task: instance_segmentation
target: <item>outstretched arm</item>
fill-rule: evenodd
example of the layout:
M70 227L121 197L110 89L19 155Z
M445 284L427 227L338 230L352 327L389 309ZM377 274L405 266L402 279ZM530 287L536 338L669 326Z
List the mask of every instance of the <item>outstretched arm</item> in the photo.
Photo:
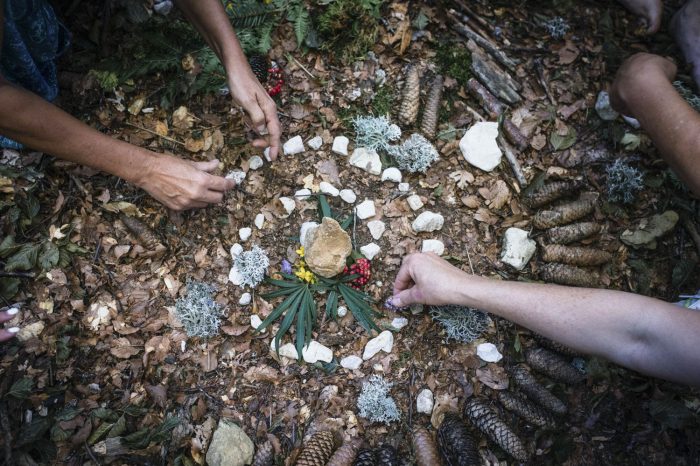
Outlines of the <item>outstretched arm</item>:
M227 73L229 89L234 102L244 108L250 118L254 130L264 138L252 142L257 147L270 147L270 156L274 161L279 151L281 131L277 113L276 105L254 75L249 65L220 0L176 0L177 5L192 24L196 27L219 58Z
M651 375L685 383L700 386L700 353L694 350L700 329L700 312L690 310L655 299L618 291L578 288L494 280L467 274L433 254L415 254L406 257L396 279L394 290L393 304L399 306L421 303L434 305L457 304L481 309L512 321L543 335L582 352L603 357L623 366Z

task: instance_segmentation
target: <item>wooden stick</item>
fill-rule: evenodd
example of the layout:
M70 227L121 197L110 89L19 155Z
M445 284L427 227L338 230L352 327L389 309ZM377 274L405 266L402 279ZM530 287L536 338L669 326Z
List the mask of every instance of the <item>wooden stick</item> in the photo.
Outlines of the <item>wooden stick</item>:
M479 102L484 110L488 112L490 117L495 119L504 113L505 107L499 100L474 78L470 78L467 84L467 89ZM509 118L505 118L503 125L503 130L508 140L516 146L519 150L523 150L527 148L529 144L527 138L523 135L515 124Z
M505 156L509 163L512 169L516 179L523 190L527 185L527 181L525 177L521 167L519 163L512 147L503 137L501 134L499 134L498 141L503 149Z
M514 71L517 63L510 58L497 48L497 46L480 35L471 28L458 20L458 13L454 10L449 10L447 16L451 23L453 28L460 34L468 39L472 40L485 50L503 65L512 71Z

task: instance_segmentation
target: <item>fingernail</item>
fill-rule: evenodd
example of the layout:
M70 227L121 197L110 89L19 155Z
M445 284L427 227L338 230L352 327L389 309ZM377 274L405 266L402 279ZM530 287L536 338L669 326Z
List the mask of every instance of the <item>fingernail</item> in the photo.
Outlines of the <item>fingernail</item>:
M9 315L16 315L19 311L19 309L14 307L4 311Z
M7 329L8 332L14 334L18 333L20 330L20 328L18 327L12 327Z
M261 125L257 127L257 131L260 135L264 135L267 134L267 130L265 125Z

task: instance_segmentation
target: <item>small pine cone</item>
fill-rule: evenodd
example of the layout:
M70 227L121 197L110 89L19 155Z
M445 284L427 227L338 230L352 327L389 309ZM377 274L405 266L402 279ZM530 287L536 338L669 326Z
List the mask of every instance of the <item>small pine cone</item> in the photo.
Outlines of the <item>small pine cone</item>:
M392 446L388 445L382 445L374 451L377 466L399 466L399 459L398 452Z
M267 57L262 55L257 54L251 56L248 61L251 68L253 72L260 82L260 83L265 84L268 79L268 70L270 67L270 63Z
M581 199L568 203L559 205L549 210L540 211L533 217L533 227L540 229L545 229L567 224L579 219L591 213L595 209L596 199Z
M581 355L574 350L556 341L547 338L542 335L537 333L533 333L532 336L541 346L548 349L563 355L571 357L578 357Z
M314 434L305 444L301 453L296 462L296 466L325 466L333 453L335 446L335 437L331 431L322 431Z
M377 464L375 455L373 450L369 449L361 449L357 455L354 461L353 466L376 466Z
M427 100L424 109L421 124L421 131L426 138L433 139L435 136L438 124L438 119L444 81L442 76L438 75L434 80L431 86Z
M332 456L326 466L352 466L361 444L360 439L351 439L343 444Z
M523 443L511 429L488 404L477 398L473 398L466 403L464 410L464 416L475 426L484 433L494 442L500 446L507 453L519 461L527 461L529 456Z
M542 266L540 276L543 281L565 285L585 287L598 287L600 283L600 276L598 272L592 270L588 270L569 265L556 263L549 263Z
M151 229L138 219L122 214L120 219L130 232L130 233L134 235L139 243L147 249L153 251L153 250L164 249L164 247L155 233Z
M411 66L408 70L406 74L405 82L402 94L402 100L398 115L398 120L402 125L409 126L413 124L416 120L419 108L420 92L420 77L418 68L415 66Z
M526 352L526 361L533 369L558 381L569 384L578 384L585 380L586 376L557 354L543 348L537 348Z
M416 462L416 466L438 466L442 464L435 441L427 429L423 427L416 427L413 431L413 449Z
M554 417L547 411L524 397L515 393L507 391L498 391L498 400L508 410L514 412L530 423L539 427L553 428L557 425Z
M548 389L541 385L529 371L525 367L517 366L511 370L511 375L514 382L529 398L545 408L557 414L564 414L568 411L566 405L552 394Z
M579 181L554 181L556 182L547 183L524 196L522 200L528 207L533 208L541 207L565 196L572 194L580 189L583 185L583 183Z
M274 448L272 442L268 441L259 446L253 461L252 466L272 466L274 459Z
M438 445L442 458L447 466L479 466L481 463L479 452L476 440L470 434L466 425L456 414L448 413L445 417L438 430L437 435Z
M573 265L586 266L594 266L603 264L611 261L613 257L609 252L592 248L586 247L567 246L556 244L542 245L542 260L546 262L556 262Z
M601 231L601 225L594 222L581 222L559 227L555 227L550 229L546 232L546 236L549 242L557 244L566 244L581 240L590 236L597 234Z

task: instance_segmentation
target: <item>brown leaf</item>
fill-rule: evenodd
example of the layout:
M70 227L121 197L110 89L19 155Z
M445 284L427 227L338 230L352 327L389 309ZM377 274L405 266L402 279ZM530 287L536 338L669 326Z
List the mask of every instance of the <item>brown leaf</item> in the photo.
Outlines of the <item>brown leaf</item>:
M155 353L153 357L155 362L162 362L165 357L170 350L170 341L168 337L164 336L154 336L146 342L145 347L145 353L148 354L152 352Z
M245 379L250 382L259 382L276 383L279 381L280 377L279 371L269 366L265 365L257 365L249 368L247 372L243 375Z
M124 337L122 337L113 341L112 345L110 349L110 353L115 357L123 359L127 359L139 353L140 349L134 347L128 339Z
M200 365L205 372L209 372L215 370L218 366L218 362L215 350L204 350L201 356L198 361Z
M483 368L477 368L476 373L477 379L489 387L495 390L503 390L508 388L509 384L508 375L503 367L490 364Z
M167 387L159 384L160 385L146 385L145 388L148 394L151 398L155 404L164 409L167 404Z

